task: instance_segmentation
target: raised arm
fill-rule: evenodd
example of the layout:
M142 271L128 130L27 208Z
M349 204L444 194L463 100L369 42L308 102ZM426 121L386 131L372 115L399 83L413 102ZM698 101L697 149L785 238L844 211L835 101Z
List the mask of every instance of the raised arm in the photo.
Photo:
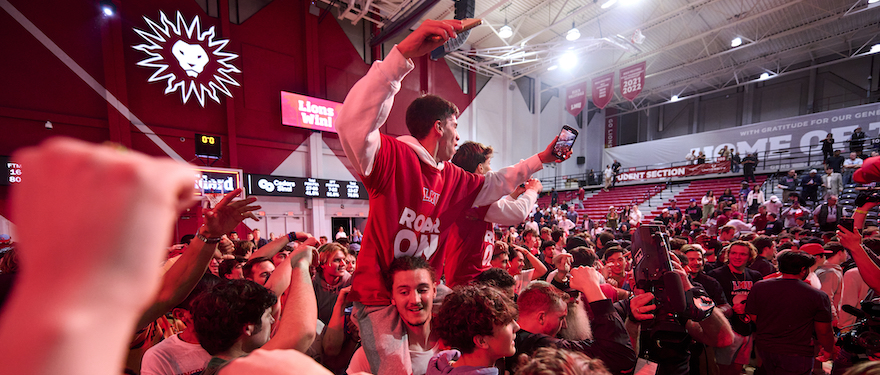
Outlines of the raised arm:
M324 355L334 357L338 355L345 341L345 335L344 331L346 326L344 309L347 302L346 298L352 287L350 286L340 289L331 317L324 331L321 342Z
M46 375L52 374L95 375L118 374L134 327L160 286L159 264L164 259L172 228L181 210L193 202L193 176L190 167L166 159L152 158L136 152L127 152L69 139L57 138L44 142L41 146L20 150L13 157L29 168L28 177L12 190L12 209L15 215L22 252L18 255L22 271L17 284L0 320L0 359L4 373ZM58 240L78 238L90 232L90 242L68 241L63 249L69 254L59 256ZM57 186L65 186L65 195L57 194ZM101 230L94 231L95 223L101 223Z
M355 84L348 94L340 111L336 126L345 153L358 173L366 176L370 175L375 157L381 143L379 128L384 124L393 105L393 98L400 89L401 81L415 67L410 58L420 56L443 44L450 38L456 37L455 30L461 30L461 20L446 20L442 21L426 20L423 24L399 44L393 48L384 61L375 62L367 74Z
M254 251L250 258L264 257L269 258L273 257L293 240L303 241L312 235L300 232L291 232L287 235L279 236L279 237ZM298 236L301 238L291 238L292 235Z
M273 272L264 286L269 289L279 297L279 301L283 293L288 290L291 284L293 268L292 270L293 263L284 261ZM297 240L301 241L301 243L293 252L297 252L303 251L303 249L309 249L310 252L317 243L317 239L310 234L303 232L291 232L291 234L297 236Z
M485 181L474 203L474 206L485 206L493 203L503 196L512 192L520 184L524 182L532 175L543 168L543 163L557 162L561 162L570 157L571 151L568 152L563 159L557 159L552 152L557 139L555 137L545 150L535 155L512 166L503 168L497 171L490 172L485 175Z
M600 275L593 267L578 267L571 270L571 287L583 293L584 297L589 304L592 312L590 318L593 335L593 339L580 341L560 340L557 345L561 348L583 352L591 357L601 359L613 373L626 373L635 366L637 358L622 320L610 301L602 292L599 286Z
M509 245L512 246L526 258L532 266L534 271L532 274L531 280L523 280L524 283L527 283L537 279L546 274L548 270L546 266L526 248L511 244Z
M142 328L163 315L185 299L205 272L212 258L223 258L221 252L217 250L219 241L209 244L200 238L206 238L210 243L214 241L235 228L244 218L248 217L259 220L252 212L261 207L253 204L257 199L253 197L233 202L233 199L241 193L243 189L237 189L227 194L213 209L205 212L205 224L198 230L198 234L180 257L163 276L161 289L151 305L138 321L137 328Z
M715 347L725 347L731 345L734 338L732 329L727 318L716 308L708 318L700 322L688 321L686 324L686 328L689 334L697 341L704 344Z
M501 225L516 225L524 221L528 216L537 199L538 195L542 188L540 181L533 178L526 182L526 190L515 199L509 196L505 196L491 205L485 216L486 222L495 223Z
M287 297L275 336L270 339L262 348L267 350L280 349L294 349L304 353L311 345L316 335L315 325L317 321L317 303L309 272L313 252L311 246L303 244L297 247L291 255L288 263L292 269Z

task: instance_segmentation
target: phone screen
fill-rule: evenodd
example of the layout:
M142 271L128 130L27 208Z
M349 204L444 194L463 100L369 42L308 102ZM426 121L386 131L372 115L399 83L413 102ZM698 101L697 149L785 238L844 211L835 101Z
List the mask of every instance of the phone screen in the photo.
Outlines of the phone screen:
M850 218L840 218L838 221L839 225L850 231L854 231L854 219Z
M579 133L574 129L567 125L564 125L558 136L556 143L554 146L553 152L557 159L562 159L571 149Z

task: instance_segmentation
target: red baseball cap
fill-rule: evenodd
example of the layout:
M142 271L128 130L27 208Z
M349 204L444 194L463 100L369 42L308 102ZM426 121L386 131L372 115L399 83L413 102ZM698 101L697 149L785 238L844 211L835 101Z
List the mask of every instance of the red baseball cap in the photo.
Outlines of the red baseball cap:
M803 251L814 256L822 254L829 254L833 252L828 250L827 250L821 245L817 243L809 243L799 247L799 250Z

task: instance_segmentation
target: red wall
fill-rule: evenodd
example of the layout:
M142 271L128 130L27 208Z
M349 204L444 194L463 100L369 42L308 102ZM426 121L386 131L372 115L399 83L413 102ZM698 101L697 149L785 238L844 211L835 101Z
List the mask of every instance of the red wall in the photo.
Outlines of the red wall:
M321 22L307 11L309 2L300 0L275 0L239 26L207 16L194 1L153 0L147 1L117 1L117 18L103 18L94 0L51 0L45 1L9 0L19 11L88 74L113 94L185 160L194 159L194 132L223 136L223 157L214 166L241 168L247 173L269 174L294 150L308 138L310 131L280 125L280 91L284 90L342 102L348 90L369 69L331 14ZM50 136L61 135L97 142L112 140L149 154L163 156L164 152L133 126L6 12L0 11L0 46L7 56L0 63L0 155L11 155L17 148L36 144ZM183 105L179 91L164 95L165 82L146 82L155 69L136 66L147 55L131 47L145 42L132 28L149 30L142 16L157 21L161 9L172 20L179 10L189 24L196 15L200 17L202 31L214 25L217 38L231 39L224 49L240 56L231 62L242 71L232 76L241 86L230 86L233 99L221 95L220 104L207 99L203 109L193 97ZM454 102L463 110L473 98L462 93L445 62L420 59L404 83L384 131L394 135L407 133L402 120L406 105L423 91L438 94ZM0 214L8 217L8 189L0 188ZM194 220L181 220L181 233L193 232ZM333 150L341 151L336 136L327 134L327 143ZM51 120L55 129L45 130L44 122Z

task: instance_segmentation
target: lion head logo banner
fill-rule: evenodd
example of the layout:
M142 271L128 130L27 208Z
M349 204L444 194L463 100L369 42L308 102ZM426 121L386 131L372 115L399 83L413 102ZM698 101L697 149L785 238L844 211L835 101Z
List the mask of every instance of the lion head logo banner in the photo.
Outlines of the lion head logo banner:
M229 61L237 58L238 54L222 51L230 40L226 39L215 39L215 30L213 26L203 32L198 15L188 24L180 12L177 12L175 22L170 21L165 13L160 11L158 23L143 16L150 31L134 28L135 32L147 43L133 46L134 49L146 53L147 57L136 64L140 66L156 69L147 82L165 81L166 85L164 93L169 94L179 90L184 105L192 97L196 98L201 106L205 106L206 96L219 104L218 91L229 97L233 97L227 85L241 86L230 74L242 72Z

